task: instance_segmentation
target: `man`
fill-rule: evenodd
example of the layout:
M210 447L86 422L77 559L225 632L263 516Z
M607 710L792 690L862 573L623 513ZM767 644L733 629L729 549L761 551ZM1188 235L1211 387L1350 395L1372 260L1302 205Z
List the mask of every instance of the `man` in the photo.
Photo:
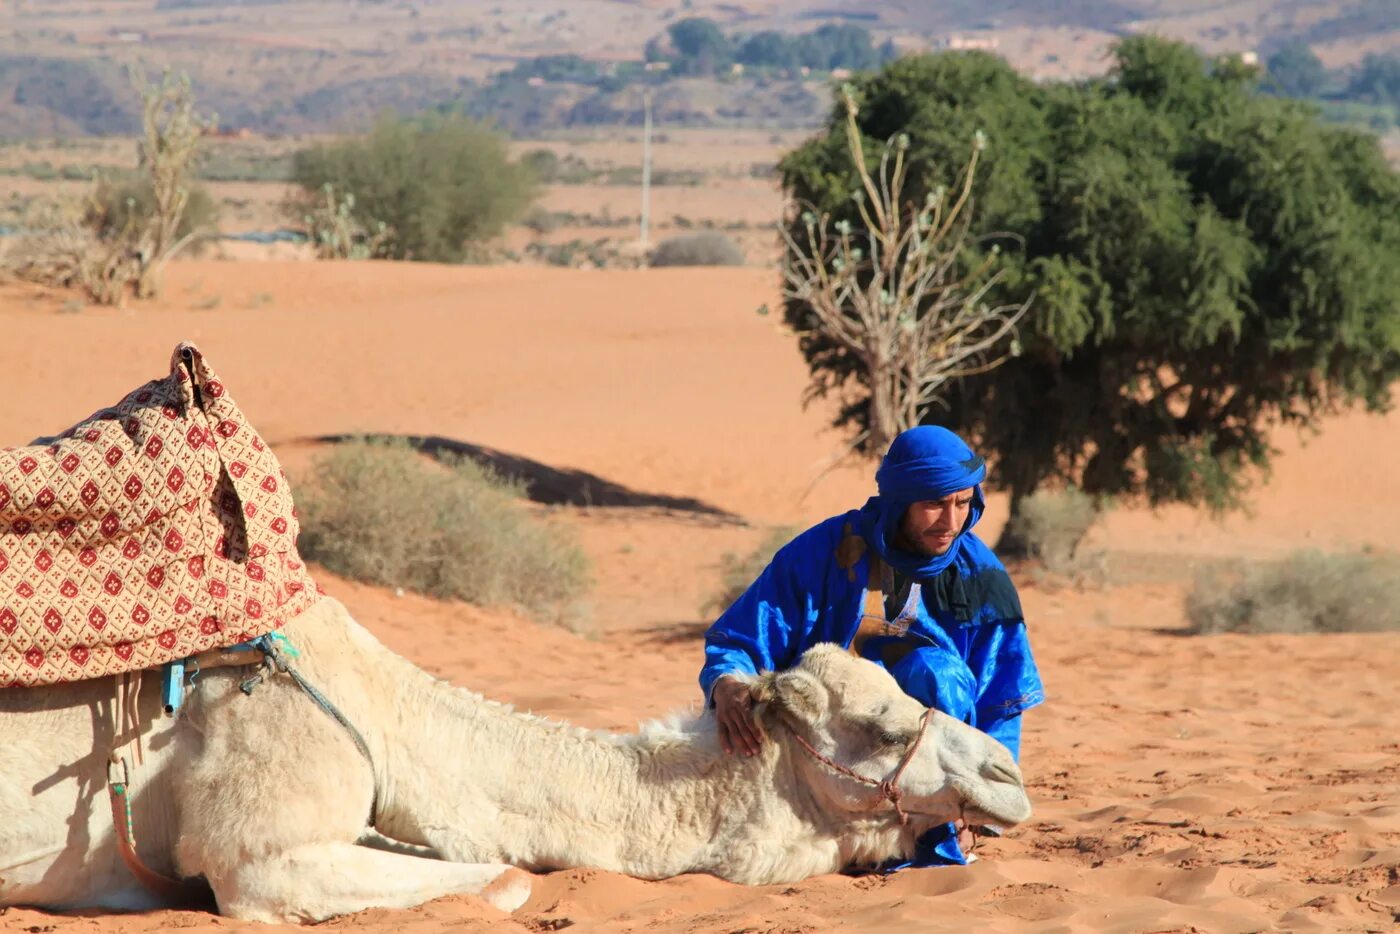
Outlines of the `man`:
M1020 715L1045 699L1030 649L1018 594L995 553L970 531L983 514L986 465L955 433L939 427L923 426L903 432L893 441L876 474L878 493L861 508L819 523L783 547L755 582L708 630L700 683L716 713L721 742L727 753L754 755L763 739L752 718L752 700L745 682L734 676L790 667L809 646L834 641L886 667L905 691L920 702L976 726L1004 743L1019 760ZM964 864L953 824L922 836L913 865Z

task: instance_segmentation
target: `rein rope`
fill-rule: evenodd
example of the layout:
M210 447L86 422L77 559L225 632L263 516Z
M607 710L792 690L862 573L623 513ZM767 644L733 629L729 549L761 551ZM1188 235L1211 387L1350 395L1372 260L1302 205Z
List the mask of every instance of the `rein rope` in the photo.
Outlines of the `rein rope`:
M276 672L288 674L301 690L305 693L329 716L344 728L371 768L373 788L369 816L369 827L374 828L377 817L378 792L374 760L367 742L364 737L349 719L318 689L305 678L287 659L298 654L287 642L281 633L273 632L250 641L251 646L261 651L265 657L265 665ZM256 686L263 682L264 674L260 672L240 683L240 690L246 695L250 695Z
M883 780L876 780L860 774L819 752L799 733L794 732L793 736L799 744L813 759L835 772L858 782L875 788L893 806L900 826L908 826L909 817L902 807L903 792L898 786L899 780L916 753L925 734L933 708L927 708L920 719L920 725L914 740L889 777Z

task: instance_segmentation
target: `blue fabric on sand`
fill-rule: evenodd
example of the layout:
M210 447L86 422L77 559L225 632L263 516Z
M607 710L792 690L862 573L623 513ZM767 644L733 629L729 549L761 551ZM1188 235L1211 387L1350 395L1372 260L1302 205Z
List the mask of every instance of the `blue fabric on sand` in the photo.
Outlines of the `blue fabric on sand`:
M708 630L700 683L707 699L715 679L727 673L751 674L790 667L809 647L826 641L849 647L860 621L871 563L865 554L849 572L837 564L836 551L848 528L859 533L892 569L920 582L920 593L906 638L922 643L897 662L890 671L903 690L921 702L990 733L1019 757L1020 713L1044 701L1044 691L1030 649L1019 599L1009 576L995 554L970 530L982 514L985 466L954 433L926 425L897 437L876 476L879 493L863 507L818 523L784 546L749 588ZM945 554L930 558L897 548L893 537L906 507L913 502L936 499L970 487L974 489L973 505L963 529ZM922 866L965 862L950 824L922 836L915 859L902 865ZM863 652L881 665L876 639Z

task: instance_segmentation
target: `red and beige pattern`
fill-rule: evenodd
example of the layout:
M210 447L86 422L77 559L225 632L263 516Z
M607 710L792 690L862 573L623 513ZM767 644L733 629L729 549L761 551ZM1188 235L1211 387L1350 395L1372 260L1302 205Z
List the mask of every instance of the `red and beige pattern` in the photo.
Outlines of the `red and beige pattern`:
M0 687L30 686L85 679L148 668L214 648L229 646L278 628L317 600L316 588L295 548L298 525L289 486L276 457L247 421L195 346L182 343L173 354L170 375L142 386L58 436L28 447L0 449Z

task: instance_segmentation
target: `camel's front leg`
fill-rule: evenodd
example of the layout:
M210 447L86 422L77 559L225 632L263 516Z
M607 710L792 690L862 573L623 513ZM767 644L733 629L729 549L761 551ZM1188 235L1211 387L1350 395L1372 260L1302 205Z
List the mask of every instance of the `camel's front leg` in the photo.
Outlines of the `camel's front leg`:
M301 846L273 857L249 862L207 877L222 913L236 918L269 922L314 922L374 907L407 908L449 894L477 894L496 907L509 913L524 903L530 894L529 874L503 864L467 864L436 861L366 848L348 843L320 843Z

